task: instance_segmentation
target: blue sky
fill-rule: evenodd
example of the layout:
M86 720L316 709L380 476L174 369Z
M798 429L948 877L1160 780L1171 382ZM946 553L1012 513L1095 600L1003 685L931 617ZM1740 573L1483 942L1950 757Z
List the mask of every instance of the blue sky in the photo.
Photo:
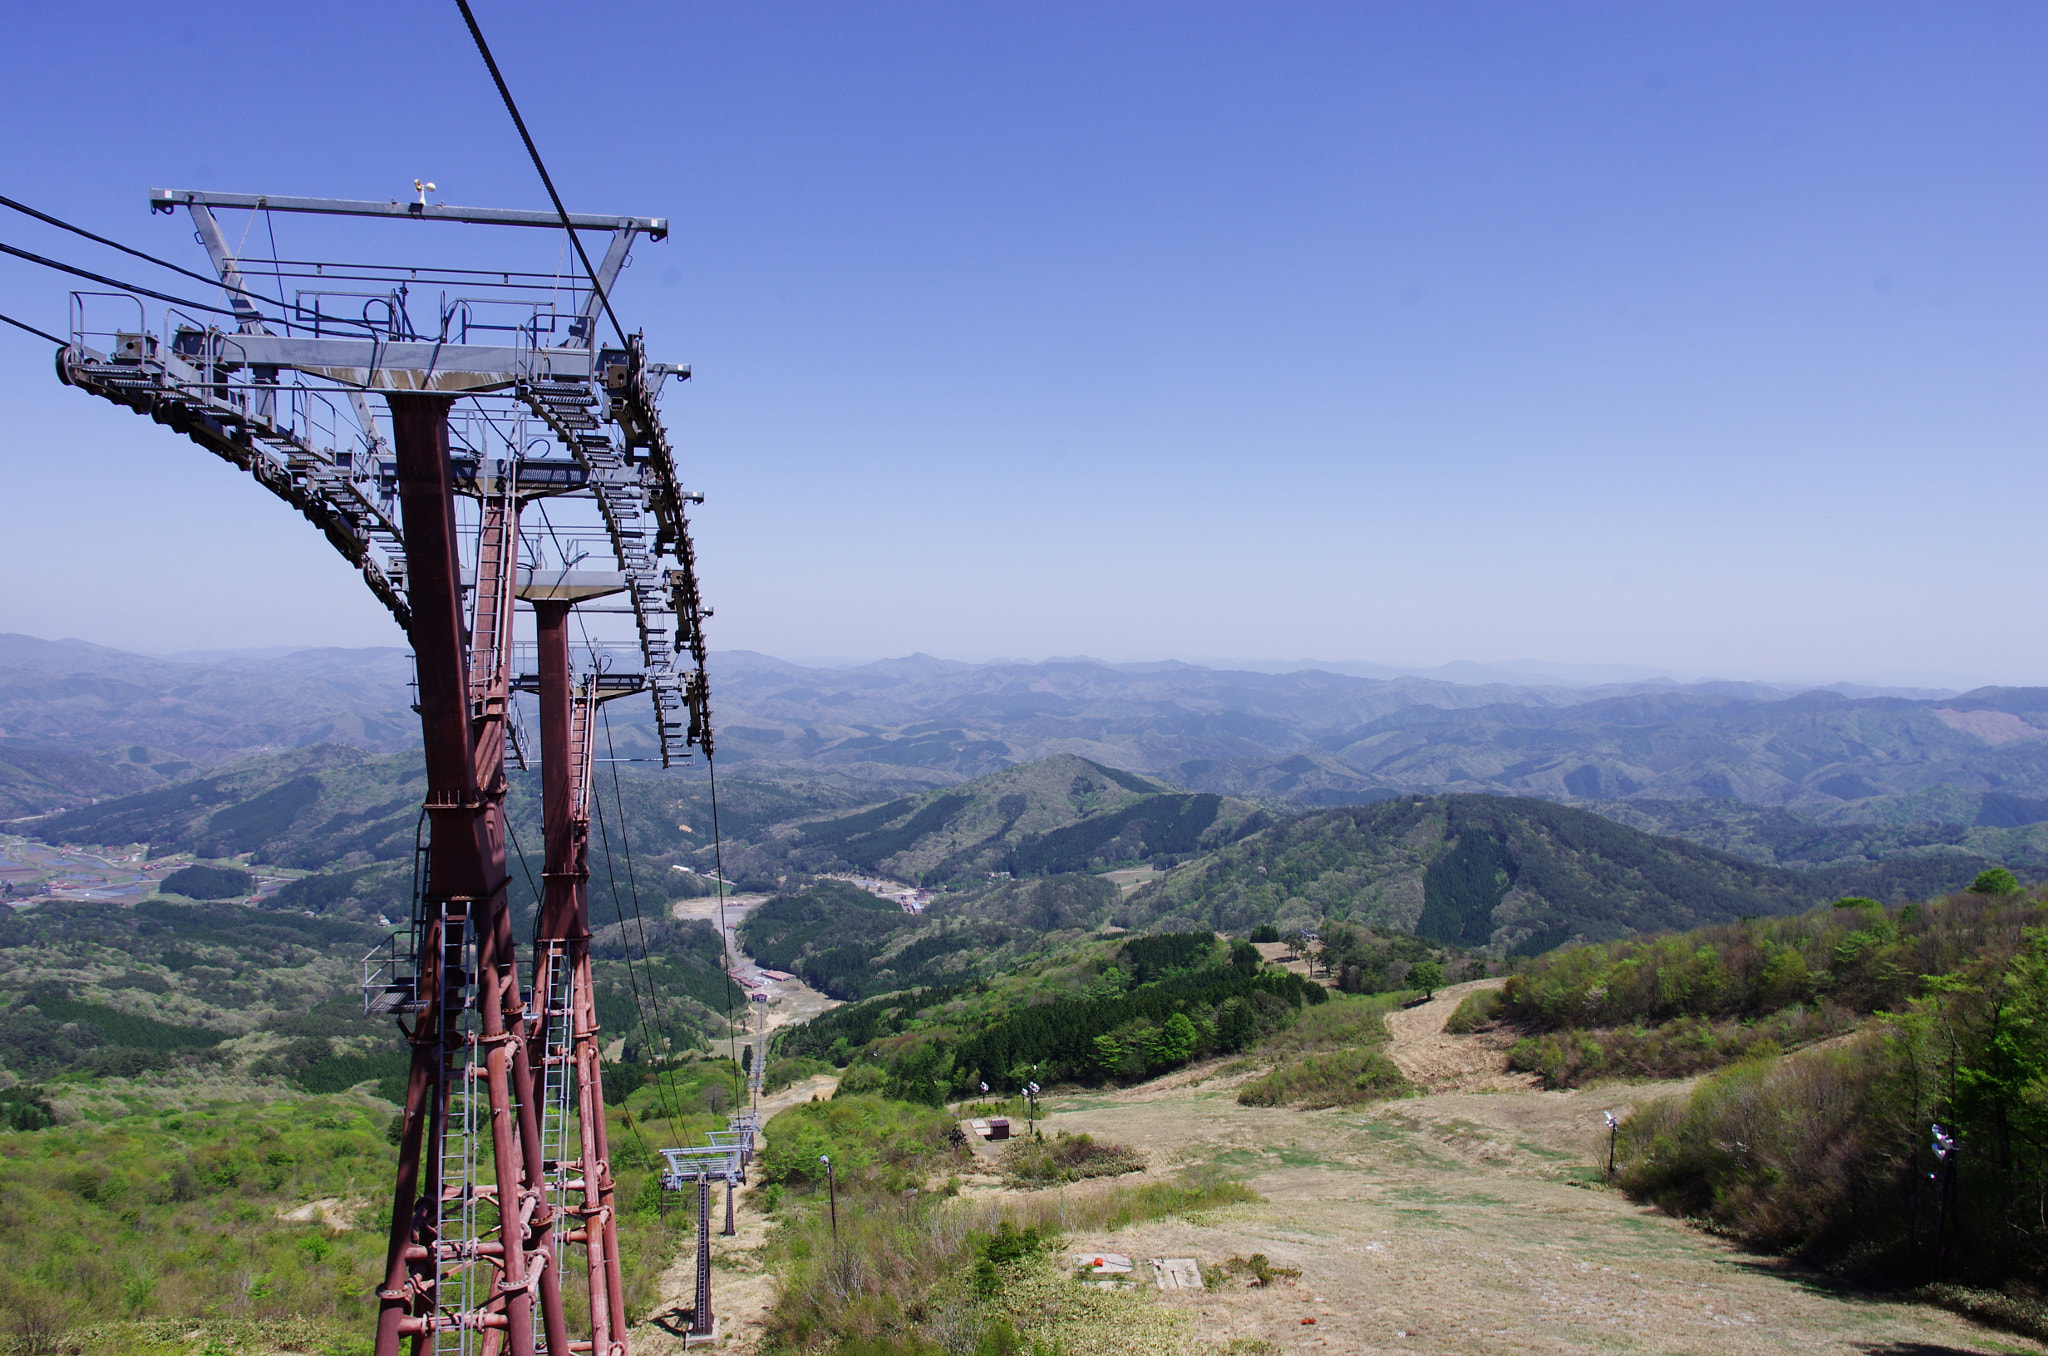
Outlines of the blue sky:
M572 210L669 214L675 236L641 249L617 296L621 317L697 374L665 407L693 485L715 644L793 656L905 654L1638 663L1689 674L2042 683L2048 667L2034 520L2044 492L2044 9L2021 4L621 5L592 11L481 0L477 9ZM0 70L9 195L200 268L188 230L142 206L149 185L385 199L425 175L451 204L546 205L453 5L224 6L117 7L89 26L59 7L15 10ZM390 622L314 531L232 471L159 427L56 385L44 342L7 332L0 628L147 649L400 642ZM60 331L66 282L0 259L0 311ZM127 277L141 269L8 213L0 239Z

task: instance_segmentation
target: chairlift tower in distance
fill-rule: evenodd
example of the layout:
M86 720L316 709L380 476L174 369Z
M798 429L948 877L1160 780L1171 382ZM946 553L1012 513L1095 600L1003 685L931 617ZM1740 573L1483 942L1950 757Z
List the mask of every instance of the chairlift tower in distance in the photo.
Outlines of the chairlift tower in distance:
M625 1356L627 1331L588 942L587 863L594 719L602 702L645 693L654 705L653 747L666 767L712 749L702 618L685 493L657 404L662 385L689 369L649 360L640 334L598 335L611 290L638 238L665 239L664 219L453 207L429 202L424 182L417 201L376 202L150 189L152 212L189 215L228 300L202 317L125 292L72 292L68 344L56 355L59 380L152 419L238 467L317 526L406 631L414 650L427 780L410 923L364 962L365 1013L395 1017L412 1047L375 1353L443 1356ZM523 984L508 898L507 765L540 755L546 859L533 956ZM430 223L365 231L374 262L243 255L220 215L246 212ZM589 275L495 266L468 226L604 234L608 245ZM561 1280L565 1265L581 1265L588 1297L587 1336L572 1333ZM538 697L540 749L521 733L517 692ZM534 615L533 643L516 638L521 611ZM432 248L460 264L415 263Z

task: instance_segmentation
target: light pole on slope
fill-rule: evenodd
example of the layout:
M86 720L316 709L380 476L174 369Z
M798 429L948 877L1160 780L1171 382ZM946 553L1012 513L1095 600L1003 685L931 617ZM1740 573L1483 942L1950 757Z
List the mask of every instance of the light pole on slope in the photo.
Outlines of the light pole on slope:
M830 1203L830 1215L832 1233L836 1247L838 1240L836 1210L836 1185L829 1155L820 1155L819 1161L825 1165L828 1182L828 1199Z

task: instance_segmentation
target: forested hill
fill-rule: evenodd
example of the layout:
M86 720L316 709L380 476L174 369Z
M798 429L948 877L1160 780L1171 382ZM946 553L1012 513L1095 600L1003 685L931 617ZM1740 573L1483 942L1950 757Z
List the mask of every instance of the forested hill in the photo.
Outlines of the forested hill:
M410 906L414 844L426 787L417 752L378 755L337 744L319 744L233 763L200 776L37 819L18 827L45 841L103 847L147 845L153 860L181 853L313 873L284 888L277 906L359 919L402 916ZM625 769L598 779L591 893L596 918L614 917L613 891L640 897L650 906L710 890L706 871L715 855L706 781ZM766 832L774 824L862 804L864 794L792 779L772 784L726 777L719 786L721 826L728 840ZM510 891L517 911L529 909L542 841L537 770L512 771L508 798L515 862Z
M1141 889L1124 904L1119 920L1132 927L1202 926L1237 932L1266 922L1289 928L1347 919L1464 946L1533 954L1572 940L1605 940L1642 932L1696 927L1751 916L1784 914L1853 893L1891 901L1932 896L1966 885L1991 862L1969 854L1918 855L1810 871L1763 865L1687 841L1644 833L1592 813L1541 800L1480 795L1407 798L1316 812L1266 827Z
M1070 755L1058 755L939 791L896 799L857 813L792 825L729 860L738 874L762 875L854 869L932 884L986 879L994 872L1022 876L1093 870L1133 862L1183 857L1213 847L1267 821L1249 804L1214 794L1179 792L1164 783Z

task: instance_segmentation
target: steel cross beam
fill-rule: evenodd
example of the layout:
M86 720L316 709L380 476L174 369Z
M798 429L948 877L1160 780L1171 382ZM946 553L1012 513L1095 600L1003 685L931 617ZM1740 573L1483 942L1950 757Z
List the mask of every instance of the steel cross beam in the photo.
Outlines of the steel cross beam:
M417 219L562 229L562 217L553 211L454 207L416 202L332 199L152 188L148 191L152 211L170 212L179 206L207 208L223 207L280 212ZM569 224L574 229L644 231L657 240L665 237L669 227L666 218L569 214Z

